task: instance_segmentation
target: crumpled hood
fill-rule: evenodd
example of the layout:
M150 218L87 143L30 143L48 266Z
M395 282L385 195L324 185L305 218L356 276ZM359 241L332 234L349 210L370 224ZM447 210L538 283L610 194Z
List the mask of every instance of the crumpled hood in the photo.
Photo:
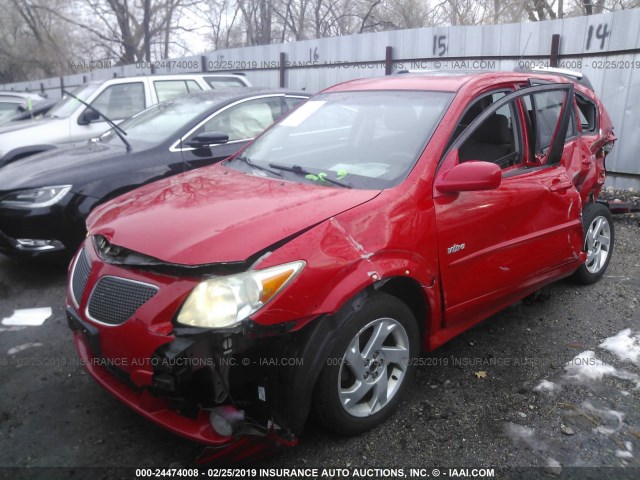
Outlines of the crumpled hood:
M155 182L123 195L97 208L90 216L87 222L89 233L104 235L111 243L173 264L194 265L242 261L254 254L284 239L340 213L370 200L380 193L376 190L359 190L317 186L249 175L220 165L214 165Z

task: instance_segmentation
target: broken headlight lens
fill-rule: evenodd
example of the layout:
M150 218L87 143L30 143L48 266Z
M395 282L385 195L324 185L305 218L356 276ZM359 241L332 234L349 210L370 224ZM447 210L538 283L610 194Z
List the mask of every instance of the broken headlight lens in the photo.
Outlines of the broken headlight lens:
M63 185L61 186L49 186L45 187L21 190L10 193L0 199L0 205L8 207L31 209L32 208L39 208L51 206L60 201L71 189L71 185Z
M196 286L189 296L178 314L177 322L181 324L203 328L232 328L257 311L273 298L289 283L295 278L305 265L305 261L297 261L261 270L254 270L239 274L205 280Z

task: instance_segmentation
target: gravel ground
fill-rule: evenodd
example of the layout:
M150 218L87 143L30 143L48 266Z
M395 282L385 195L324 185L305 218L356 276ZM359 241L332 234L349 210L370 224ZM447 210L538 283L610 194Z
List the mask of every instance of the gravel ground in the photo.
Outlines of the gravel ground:
M437 468L537 467L529 470L501 471L502 479L530 474L534 478L603 478L640 478L640 358L633 356L640 333L640 223L638 214L615 216L616 248L607 274L598 284L584 287L562 280L493 317L422 358L415 383L398 412L386 424L355 438L338 437L310 421L297 447L283 451L257 465L264 468L345 467L413 467ZM10 316L15 309L51 306L54 314L41 326L20 329L0 326L0 467L0 478L131 478L132 473L104 470L85 474L81 467L191 467L201 448L168 433L138 416L101 389L79 365L66 323L63 305L66 273L63 269L14 261L0 255L0 318ZM600 345L626 329L630 329L629 357L617 356ZM11 469L6 467L64 467L68 470ZM603 472L576 467L618 467ZM20 345L29 347L15 354L8 351Z

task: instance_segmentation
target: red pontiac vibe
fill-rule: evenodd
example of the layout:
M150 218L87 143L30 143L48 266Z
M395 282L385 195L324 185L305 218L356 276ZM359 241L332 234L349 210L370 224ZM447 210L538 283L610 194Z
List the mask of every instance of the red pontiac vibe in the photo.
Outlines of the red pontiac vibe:
M398 405L413 375L413 358L434 348L548 283L572 275L583 284L597 281L604 273L612 255L614 232L609 210L596 200L605 179L605 158L615 140L610 119L586 79L575 73L532 72L401 75L348 82L326 89L279 122L231 160L148 184L97 208L88 219L88 237L71 263L67 299L68 320L79 352L92 376L106 389L143 416L184 437L217 448L209 458L241 459L273 444L295 444L310 413L341 434L358 434L384 421Z

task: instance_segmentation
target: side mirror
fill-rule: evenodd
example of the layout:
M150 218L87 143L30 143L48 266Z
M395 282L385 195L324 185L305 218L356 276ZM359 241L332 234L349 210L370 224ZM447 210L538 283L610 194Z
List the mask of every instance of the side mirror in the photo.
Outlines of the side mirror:
M88 125L100 119L100 115L93 110L92 110L88 108L83 112L78 119L77 123L80 125Z
M214 145L226 144L229 140L228 134L221 132L214 131L210 132L204 132L192 138L186 145L186 146L198 149L208 148Z
M436 188L443 193L454 193L468 191L490 190L498 188L501 184L502 174L500 167L496 164L483 161L475 161L471 160L457 165L436 182Z

